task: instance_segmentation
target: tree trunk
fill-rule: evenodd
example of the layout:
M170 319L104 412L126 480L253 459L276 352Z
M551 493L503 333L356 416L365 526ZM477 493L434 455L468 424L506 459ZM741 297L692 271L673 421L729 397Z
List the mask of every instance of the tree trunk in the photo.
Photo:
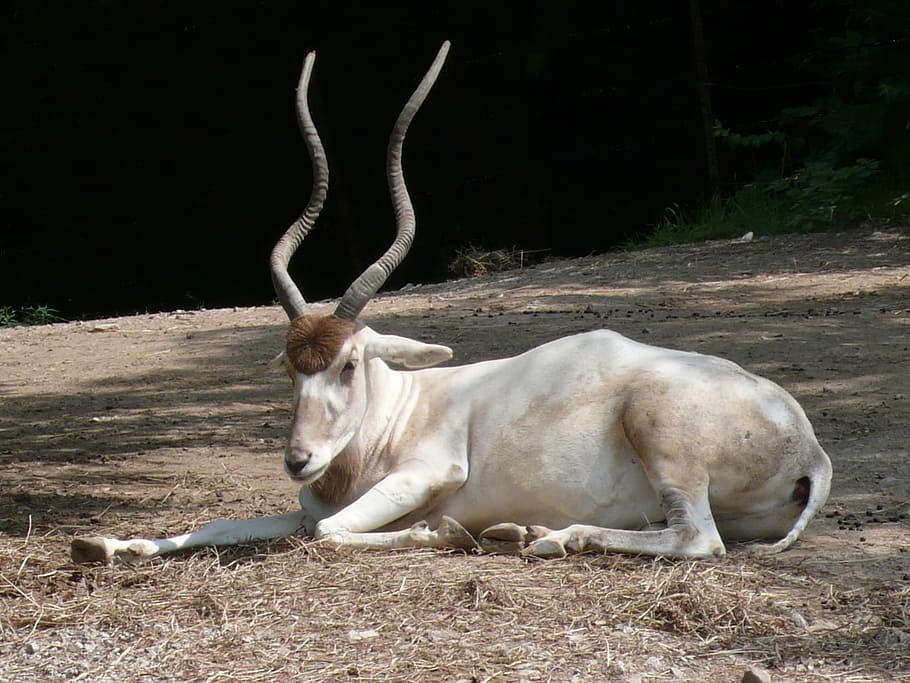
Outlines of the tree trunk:
M696 89L700 107L707 165L709 189L714 192L719 180L719 171L716 147L714 135L714 120L710 92L708 88L708 74L702 21L701 14L700 0L689 0L696 71Z

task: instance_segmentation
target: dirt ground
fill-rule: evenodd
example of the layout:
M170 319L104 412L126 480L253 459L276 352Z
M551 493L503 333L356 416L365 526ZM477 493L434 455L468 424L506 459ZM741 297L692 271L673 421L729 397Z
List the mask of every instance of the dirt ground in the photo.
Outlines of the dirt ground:
M285 318L278 307L169 313L0 331L0 681L230 681L313 680L426 681L739 681L749 665L768 670L774 681L910 681L910 239L895 232L867 231L673 247L561 261L437 285L409 287L374 300L365 317L376 329L451 345L458 363L509 355L565 334L607 326L641 341L723 356L778 382L802 403L835 467L830 502L792 550L759 560L734 547L717 561L685 562L589 555L548 562L434 551L374 552L337 550L306 540L182 554L141 566L83 567L70 564L67 546L72 535L155 536L181 533L216 518L280 513L296 506L296 489L282 473L281 454L288 421L288 379L264 365L282 346Z

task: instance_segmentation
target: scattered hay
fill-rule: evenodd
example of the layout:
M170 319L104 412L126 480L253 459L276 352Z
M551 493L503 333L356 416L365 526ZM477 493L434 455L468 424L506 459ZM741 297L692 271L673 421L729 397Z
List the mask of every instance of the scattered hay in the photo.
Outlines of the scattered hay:
M293 540L265 546L204 551L135 567L77 567L64 563L65 546L48 538L28 548L4 538L0 566L0 679L30 681L66 678L97 681L142 679L264 681L279 676L315 680L425 681L448 680L604 680L640 671L659 680L669 675L708 680L711 671L730 673L738 656L778 669L802 667L799 680L814 680L809 667L824 661L827 672L900 672L910 666L910 648L897 648L894 640L909 628L910 589L843 592L801 576L731 558L716 562L676 562L606 556L584 556L556 562L524 562L516 558L415 551L387 553L332 550L319 543Z
M474 277L486 274L518 269L534 264L542 262L550 250L524 250L515 248L487 251L473 245L457 250L456 256L449 266L449 271L459 277Z

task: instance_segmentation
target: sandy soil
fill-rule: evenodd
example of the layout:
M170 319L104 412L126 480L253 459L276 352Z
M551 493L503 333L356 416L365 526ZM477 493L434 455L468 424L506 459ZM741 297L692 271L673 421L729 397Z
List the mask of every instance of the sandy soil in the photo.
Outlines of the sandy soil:
M437 285L409 287L374 300L365 315L376 329L451 345L459 363L509 355L569 333L607 326L641 341L723 356L780 383L802 403L835 466L833 489L827 506L794 549L769 560L753 561L733 552L714 566L716 571L757 571L768 591L789 619L784 647L767 633L750 646L641 625L629 613L624 628L587 623L578 662L554 661L535 643L533 630L513 656L486 657L471 640L472 657L443 665L443 653L469 647L458 629L425 639L427 667L370 666L385 644L385 630L355 632L360 621L349 614L325 632L348 634L341 647L312 646L286 661L265 634L206 665L205 637L190 638L180 647L199 648L195 669L163 665L150 648L169 611L143 602L143 596L178 590L171 582L204 581L214 569L186 574L209 550L168 560L141 571L125 567L82 569L68 564L68 540L74 535L173 535L215 518L283 512L296 504L295 487L282 475L280 455L288 419L288 380L264 365L281 347L285 321L278 307L182 312L0 331L0 629L0 680L269 680L288 673L302 680L739 680L746 665L769 668L775 680L910 680L910 352L910 238L868 231L674 247L561 261ZM441 572L482 583L487 570L500 596L534 575L554 583L549 599L512 604L517 622L544 635L580 571L608 573L611 567L585 557L547 563L423 552L406 556L417 583ZM382 565L376 554L317 552L307 543L252 550L265 571L306 564L310 571L362 571L364 591ZM84 591L146 616L127 628L114 617L94 618ZM269 610L267 585L258 585L233 600L261 610ZM634 580L651 580L659 565L642 560L625 569ZM337 668L306 669L300 661L317 651ZM674 647L666 653L652 643L647 658L639 650L655 635ZM238 606L232 622L259 632ZM703 579L710 563L682 563ZM382 611L382 596L371 595L369 604ZM184 622L182 634L198 633Z

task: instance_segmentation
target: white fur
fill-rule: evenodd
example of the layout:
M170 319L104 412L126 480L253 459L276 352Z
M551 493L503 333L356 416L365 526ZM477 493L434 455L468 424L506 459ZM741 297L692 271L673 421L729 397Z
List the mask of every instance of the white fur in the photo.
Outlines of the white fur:
M606 329L559 339L512 358L455 367L402 372L390 368L385 361L418 368L450 358L450 349L360 328L345 343L329 369L314 375L294 375L294 411L285 460L307 462L293 477L301 482L302 512L250 521L219 521L184 536L160 540L76 539L73 557L138 560L180 548L274 538L300 532L355 547L466 545L457 521L489 550L509 549L546 557L590 549L696 558L725 552L724 540L783 539L766 548L775 552L792 544L824 502L830 488L831 466L800 406L780 387L719 358L643 345ZM321 500L310 488L339 456L357 463L360 474L342 500ZM790 499L797 481L806 477L812 490L804 510Z

